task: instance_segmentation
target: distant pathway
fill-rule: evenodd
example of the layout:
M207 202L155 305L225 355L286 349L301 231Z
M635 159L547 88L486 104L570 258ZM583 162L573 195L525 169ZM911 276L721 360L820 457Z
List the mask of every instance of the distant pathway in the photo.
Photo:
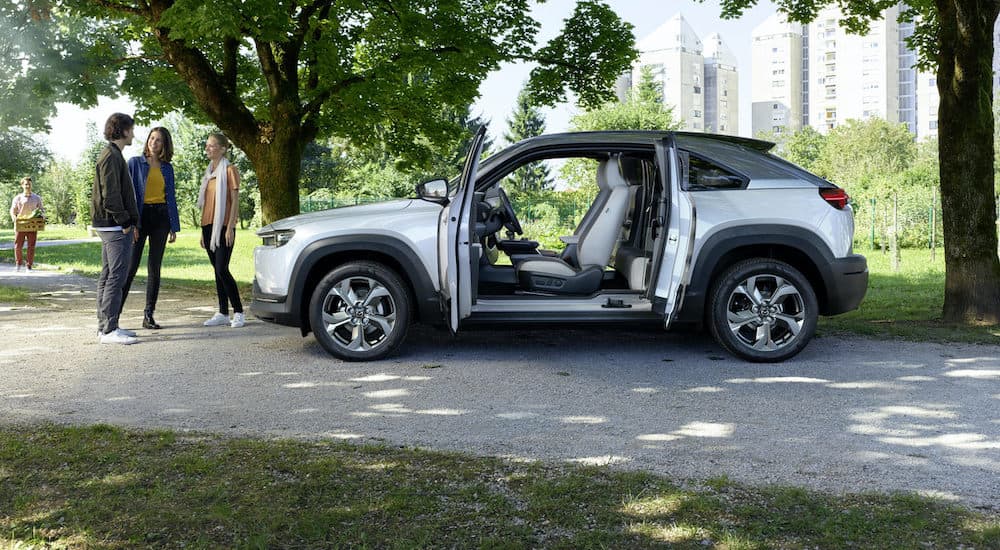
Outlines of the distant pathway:
M100 237L89 237L82 239L47 240L38 240L36 243L36 247L43 247L75 244L91 242L100 242ZM13 241L9 242L0 242L0 250L11 250L15 247Z

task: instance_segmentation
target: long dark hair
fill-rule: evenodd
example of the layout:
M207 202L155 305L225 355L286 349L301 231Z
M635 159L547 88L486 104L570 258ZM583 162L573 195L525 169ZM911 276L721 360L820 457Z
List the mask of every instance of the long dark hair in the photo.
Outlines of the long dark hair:
M163 127L155 127L150 130L145 143L143 151L143 156L148 158L151 154L149 147L149 141L153 133L156 132L160 133L163 145L159 158L160 162L171 162L174 151L171 135L167 129Z

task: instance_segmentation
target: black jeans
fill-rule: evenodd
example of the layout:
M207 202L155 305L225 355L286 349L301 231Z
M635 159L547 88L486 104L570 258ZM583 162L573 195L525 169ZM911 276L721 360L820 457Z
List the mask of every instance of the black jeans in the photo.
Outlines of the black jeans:
M128 296L131 285L138 270L147 238L149 239L149 253L147 259L146 301L144 312L144 316L152 316L155 310L160 284L162 262L170 229L168 213L166 204L144 204L138 229L138 239L132 250L131 259L127 278L123 289L122 308Z
M219 312L228 316L229 303L232 303L234 313L244 313L237 285L229 269L229 265L233 249L233 247L225 245L226 226L222 226L220 241L214 252L210 249L213 224L202 226L202 233L206 251L214 269L216 289L219 301Z

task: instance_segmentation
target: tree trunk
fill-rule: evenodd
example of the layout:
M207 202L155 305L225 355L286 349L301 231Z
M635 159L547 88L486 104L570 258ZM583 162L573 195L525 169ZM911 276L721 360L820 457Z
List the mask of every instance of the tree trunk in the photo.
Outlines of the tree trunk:
M997 254L996 207L994 192L994 122L992 110L992 88L993 28L998 12L997 2L978 0L937 0L939 30L938 35L939 50L937 84L940 97L939 114L939 149L943 231L946 272L943 318L947 323L1000 323L1000 261Z
M304 144L299 130L289 124L276 123L274 127L273 137L250 144L239 144L253 164L257 176L261 200L260 204L263 224L268 224L280 219L298 214L300 209L298 187ZM269 130L262 135L269 135Z

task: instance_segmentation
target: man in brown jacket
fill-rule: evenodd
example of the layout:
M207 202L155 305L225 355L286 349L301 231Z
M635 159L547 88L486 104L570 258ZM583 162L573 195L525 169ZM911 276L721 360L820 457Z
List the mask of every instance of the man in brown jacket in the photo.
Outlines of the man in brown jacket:
M102 239L102 268L97 288L98 341L103 344L132 344L138 342L134 332L119 328L119 315L123 297L123 290L129 265L134 232L139 219L134 190L122 149L132 143L134 135L134 120L128 114L114 113L106 122L104 136L108 143L98 156L91 202L92 225Z

